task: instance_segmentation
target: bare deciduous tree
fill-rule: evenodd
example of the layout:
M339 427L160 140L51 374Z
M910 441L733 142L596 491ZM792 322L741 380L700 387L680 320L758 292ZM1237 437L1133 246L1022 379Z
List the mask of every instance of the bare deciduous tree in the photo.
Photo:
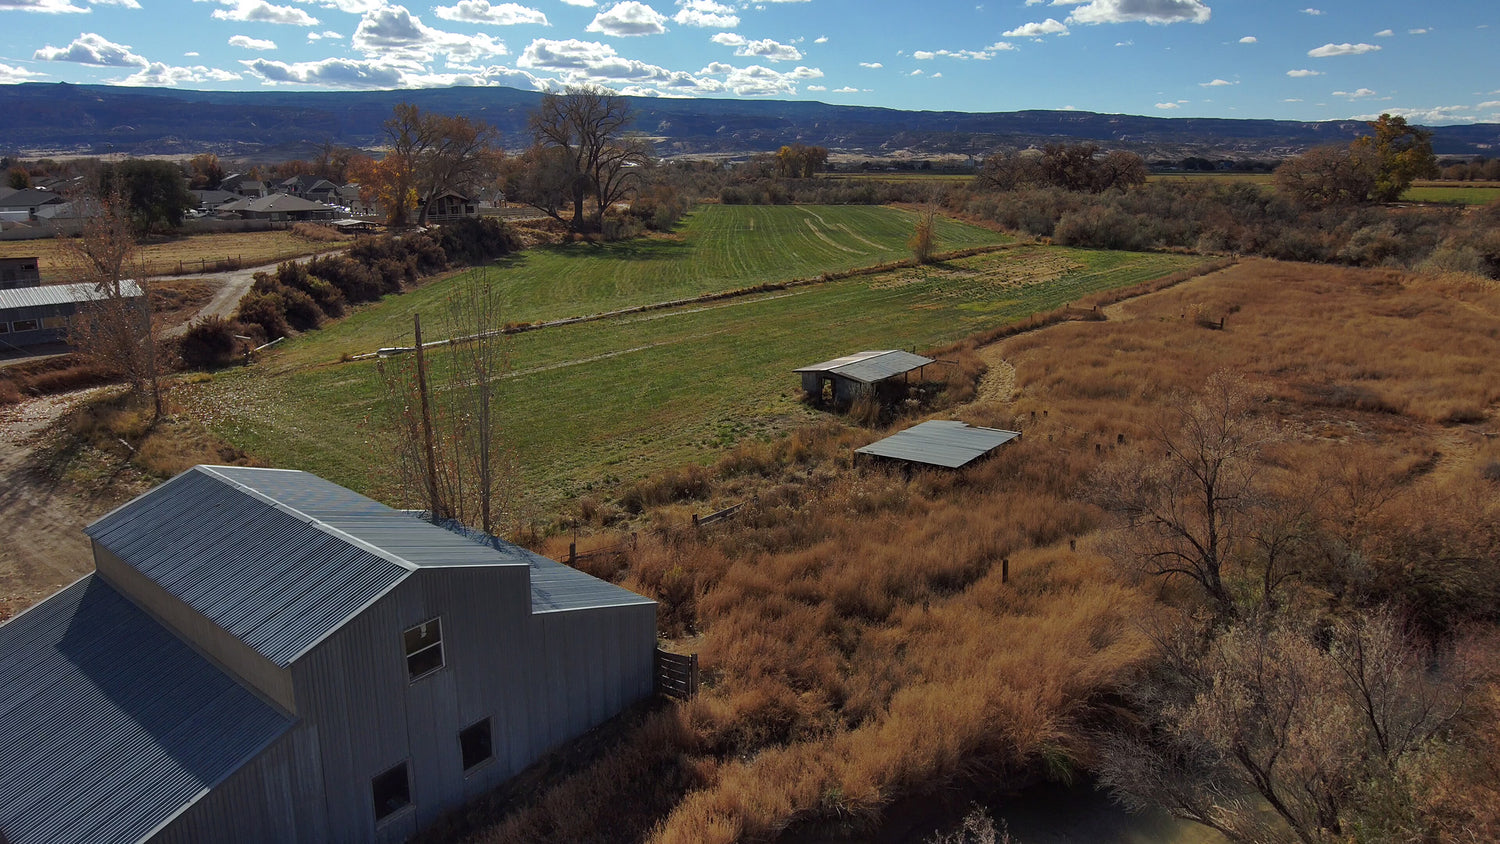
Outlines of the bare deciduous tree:
M493 277L486 273L455 289L435 342L429 336L422 363L430 365L419 377L416 353L383 360L377 365L385 394L386 417L382 442L394 454L401 483L411 499L422 501L434 520L452 519L494 534L508 502L501 481L512 474L509 457L499 438L498 383L508 369L508 342L502 330L500 298ZM422 394L425 379L427 395Z
M1235 600L1225 575L1237 555L1247 555L1254 528L1252 519L1263 503L1256 485L1257 455L1273 432L1251 412L1250 392L1242 377L1223 371L1212 374L1198 396L1181 399L1176 416L1162 422L1148 448L1155 449L1134 459L1106 465L1094 477L1094 495L1100 505L1124 517L1127 523L1113 533L1112 557L1137 572L1158 576L1184 576L1195 582L1223 617L1235 615ZM1277 537L1266 534L1264 584L1266 600L1283 578L1288 537Z
M1300 628L1284 621L1251 618L1218 632L1203 646L1163 659L1160 674L1137 690L1145 722L1138 731L1115 733L1102 741L1101 781L1129 806L1162 805L1175 815L1217 829L1232 840L1246 842L1296 840L1310 844L1348 841L1358 829L1376 838L1418 838L1422 821L1414 810L1405 770L1434 747L1458 716L1471 683L1461 668L1420 648L1392 613L1379 609L1359 619L1337 623L1329 630Z
M570 87L562 94L547 94L530 121L537 148L546 152L533 155L537 165L547 168L526 184L523 199L561 222L562 196L572 203L572 218L569 222L573 231L600 230L604 211L630 193L635 177L634 168L646 163L649 157L644 141L625 136L624 131L632 118L627 99L592 87ZM592 213L585 208L592 199Z
M92 285L94 298L80 306L68 325L68 340L77 353L103 369L117 371L125 376L135 394L149 396L156 416L161 416L163 406L156 335L144 265L139 261L132 216L125 200L116 191L94 197L82 196L76 200L91 212L84 220L83 230L77 238L60 237L59 244L64 270L73 282Z

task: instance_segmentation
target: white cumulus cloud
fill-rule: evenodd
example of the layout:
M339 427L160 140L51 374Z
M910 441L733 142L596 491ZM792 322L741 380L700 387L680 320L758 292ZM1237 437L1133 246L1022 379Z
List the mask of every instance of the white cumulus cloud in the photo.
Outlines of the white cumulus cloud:
M167 65L160 62L152 62L146 67L124 79L116 80L117 84L131 86L169 87L186 84L200 84L206 82L223 82L236 80L241 78L240 74L219 69L202 66L180 67Z
M673 17L674 22L680 25L707 28L733 28L739 25L740 19L733 7L711 0L677 0L677 5L681 7Z
M248 70L272 84L307 84L341 88L370 89L392 89L402 86L403 73L399 68L386 64L340 58L331 58L319 61L290 63L260 59L240 61Z
M46 46L35 51L32 57L36 60L70 62L95 66L118 67L147 67L150 63L145 58L132 52L130 46L114 43L95 33L83 33L66 47Z
M1174 102L1160 102L1155 104L1156 108L1164 110L1171 110L1180 108L1179 104Z
M803 55L798 49L790 45L782 44L771 39L761 39L748 41L738 46L734 55L746 57L760 57L772 62L795 61L802 59Z
M1332 92L1332 96L1351 98L1365 98L1375 96L1377 92L1368 88L1362 87L1352 92L1344 91L1336 91Z
M14 84L43 78L45 75L17 66L12 66L0 63L0 84Z
M1382 50L1380 46L1364 43L1353 44L1349 43L1337 44L1329 43L1308 51L1307 55L1311 57L1329 57L1349 55L1357 55Z
M1003 37L1015 38L1020 37L1039 37L1047 35L1063 35L1068 34L1068 29L1064 24L1052 18L1043 21L1028 23L1016 28L1002 33Z
M1254 36L1248 36L1248 35L1239 39L1239 43L1246 44L1251 44L1258 43L1258 39Z
M1239 83L1217 78L1205 83L1199 83L1200 87L1221 87L1234 85Z
M1394 30L1388 28L1374 33L1374 37L1394 37Z
M1091 0L1078 6L1068 17L1066 22L1070 24L1095 24L1141 22L1156 25L1184 22L1205 23L1210 19L1212 9L1199 0Z
M624 0L607 10L597 14L585 30L619 37L652 35L666 32L665 24L668 18L638 0Z
M230 46L253 50L272 50L277 49L277 45L273 41L261 39L257 39L243 35L235 35L227 40Z
M486 0L460 0L454 6L435 6L433 11L441 19L471 23L504 26L525 24L550 25L546 16L542 11L514 3L506 3L492 4Z
M859 66L862 67L872 69L880 69L884 67L883 63L876 61L878 62L859 62Z
M1299 78L1319 76L1324 75L1323 72L1307 69L1295 69L1286 71L1286 75L1293 78Z
M274 5L263 0L219 0L227 8L215 10L211 16L216 19L231 21L267 23L306 26L316 25L318 20L302 10L294 7Z
M453 61L471 61L486 56L502 55L507 52L506 45L486 34L465 35L436 29L424 24L402 5L384 7L366 14L357 27L351 42L354 48L370 57L390 60L427 61L436 53L444 53Z
M86 6L76 5L68 0L0 0L0 11L18 11L48 14L80 14L89 13L90 9Z

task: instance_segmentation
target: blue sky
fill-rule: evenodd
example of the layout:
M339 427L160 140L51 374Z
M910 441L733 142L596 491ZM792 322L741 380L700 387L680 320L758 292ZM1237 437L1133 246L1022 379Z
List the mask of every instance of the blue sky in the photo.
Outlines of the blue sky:
M1297 3L1243 0L922 0L900 3L847 0L331 0L0 0L0 82L57 81L240 90L409 88L454 85L500 85L543 90L587 82L638 95L797 99L909 109L992 111L1059 109L1169 116L1335 119L1399 112L1425 125L1500 121L1500 1L1301 0Z

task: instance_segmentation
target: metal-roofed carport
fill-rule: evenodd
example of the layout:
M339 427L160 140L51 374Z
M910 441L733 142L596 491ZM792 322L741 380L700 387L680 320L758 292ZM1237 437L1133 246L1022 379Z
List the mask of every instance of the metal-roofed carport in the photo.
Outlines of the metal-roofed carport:
M899 350L873 350L856 353L794 370L802 376L802 387L807 396L822 397L825 383L832 383L832 400L836 403L847 403L859 396L872 392L878 383L906 374L914 370L920 372L926 365L934 363L933 359Z
M857 454L891 459L911 463L949 468L959 468L980 457L1021 436L1019 432L968 425L962 421L932 420L917 425L857 450Z

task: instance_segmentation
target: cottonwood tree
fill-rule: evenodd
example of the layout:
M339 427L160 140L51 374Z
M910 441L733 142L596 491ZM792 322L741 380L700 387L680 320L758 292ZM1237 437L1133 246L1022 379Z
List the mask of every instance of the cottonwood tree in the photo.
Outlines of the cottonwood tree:
M811 178L826 164L828 157L828 150L820 146L811 146L800 143L782 146L775 155L776 175L783 178Z
M384 442L395 456L400 480L409 497L424 503L433 521L452 519L493 535L508 504L502 481L513 474L511 460L501 441L497 386L509 368L508 343L503 330L501 303L495 279L487 272L453 291L441 320L428 325L435 333L416 333L416 343L432 343L436 334L444 343L381 361L377 367L385 395L386 424Z
M91 212L84 222L82 231L77 238L59 237L60 252L65 273L73 282L91 284L95 298L80 306L68 325L68 338L78 354L101 369L123 373L133 393L150 399L156 416L161 416L163 404L158 349L144 265L139 259L131 213L124 198L113 192L74 200Z
M579 232L601 230L604 211L630 194L637 180L636 168L649 162L649 152L643 140L624 134L632 118L627 99L596 88L571 86L562 94L547 94L529 120L535 142L529 162L537 171L519 183L521 199ZM571 203L572 219L563 221L561 213Z
M423 112L412 103L399 103L383 126L390 150L379 163L366 163L355 171L367 200L382 202L387 211L388 222L394 226L406 225L413 207L421 208L417 223L425 225L432 200L448 190L463 192L472 190L493 175L499 155L499 131L489 124L462 116Z
M1416 178L1437 178L1439 172L1431 144L1432 133L1409 125L1404 117L1382 114L1377 120L1368 122L1373 135L1356 139L1351 146L1374 151L1377 167L1374 185L1369 197L1378 202L1393 202L1400 198Z
M981 189L1010 191L1028 188L1055 187L1074 192L1100 193L1114 189L1125 190L1145 183L1148 173L1144 161L1136 154L1123 151L1113 151L1100 155L1099 146L1091 143L1067 144L1047 144L1041 151L1029 150L1013 153L997 153L986 158L975 180L975 185Z
M130 159L116 164L105 164L100 170L97 191L98 196L112 196L122 200L138 235L145 236L158 226L176 227L181 225L184 215L197 204L196 198L189 192L186 180L178 166L166 161Z

